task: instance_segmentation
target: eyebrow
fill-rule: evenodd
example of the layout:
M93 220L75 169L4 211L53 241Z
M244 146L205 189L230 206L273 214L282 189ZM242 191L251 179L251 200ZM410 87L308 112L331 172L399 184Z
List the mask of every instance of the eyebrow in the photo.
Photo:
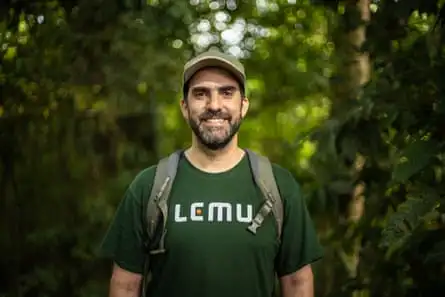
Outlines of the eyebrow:
M238 88L232 85L224 85L226 86L222 86L215 88L220 91L232 90L236 90ZM202 86L195 86L197 87L192 87L192 91L194 92L203 91L207 91L212 88L208 87Z

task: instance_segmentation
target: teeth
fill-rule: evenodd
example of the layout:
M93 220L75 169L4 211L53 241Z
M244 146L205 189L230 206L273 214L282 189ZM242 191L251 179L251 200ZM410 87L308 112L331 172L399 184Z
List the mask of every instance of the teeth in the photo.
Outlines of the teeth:
M224 119L209 119L206 121L210 122L215 123L221 123L225 121Z

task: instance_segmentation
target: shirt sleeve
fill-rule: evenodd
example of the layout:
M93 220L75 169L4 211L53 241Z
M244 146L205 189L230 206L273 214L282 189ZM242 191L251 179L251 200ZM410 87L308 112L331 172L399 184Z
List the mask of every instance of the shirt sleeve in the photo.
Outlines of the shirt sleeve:
M142 216L142 198L130 187L125 193L123 198L120 203L113 219L104 238L100 248L102 255L111 259L122 268L131 272L143 274L144 264L144 238Z
M294 273L304 266L312 263L323 257L323 251L318 239L315 228L305 203L304 199L301 194L299 185L289 173L289 178L287 179L283 193L283 203L284 213L282 235L281 243L276 260L276 270L279 277Z

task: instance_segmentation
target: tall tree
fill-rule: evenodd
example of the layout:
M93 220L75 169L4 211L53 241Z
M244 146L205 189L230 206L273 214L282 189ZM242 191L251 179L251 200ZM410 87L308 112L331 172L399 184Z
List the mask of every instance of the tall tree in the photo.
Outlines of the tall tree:
M330 222L337 224L336 237L330 240L331 248L328 254L328 261L340 261L342 265L330 265L327 269L327 281L324 290L324 294L335 292L342 294L349 292L354 296L359 296L358 292L348 286L352 280L357 279L361 238L357 228L365 210L365 184L360 176L365 163L365 157L355 144L348 142L349 138L344 137L349 127L342 125L354 115L353 111L363 96L363 89L370 80L371 72L370 54L365 49L368 24L371 18L370 7L370 0L346 0L335 4L330 24L330 35L335 45L334 59L335 69L330 86L331 109L329 118L322 126L322 130L326 133L316 134L315 138L322 150L313 157L313 164L317 172L324 172L317 177L321 187L325 187L327 191L336 202L330 202L338 206L337 211L329 210L325 216L330 217ZM334 168L331 174L326 174L326 168ZM334 286L339 283L347 284L342 287ZM340 8L344 8L344 12L339 15Z
M348 112L349 100L360 100L363 91L363 87L369 82L371 69L369 54L364 47L366 40L366 27L370 20L370 0L348 0L345 4L345 10L342 27L344 31L340 35L341 37L337 47L341 58L341 63L338 70L341 81L334 87L333 106L332 114L336 117ZM351 236L351 247L348 251L340 253L348 270L349 277L354 279L357 275L357 270L359 258L360 242L360 238L353 235L355 232L352 231L357 225L363 214L365 206L364 194L365 184L359 178L365 162L365 157L358 152L353 161L351 171L352 177L355 181L355 185L350 196L350 200L346 202L345 217L350 224Z

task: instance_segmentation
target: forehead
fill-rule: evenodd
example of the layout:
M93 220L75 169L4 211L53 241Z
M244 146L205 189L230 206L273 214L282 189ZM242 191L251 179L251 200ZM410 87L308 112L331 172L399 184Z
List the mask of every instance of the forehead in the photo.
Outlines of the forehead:
M189 85L190 87L205 86L237 86L237 81L231 73L223 69L217 68L206 68L197 72L191 79Z

